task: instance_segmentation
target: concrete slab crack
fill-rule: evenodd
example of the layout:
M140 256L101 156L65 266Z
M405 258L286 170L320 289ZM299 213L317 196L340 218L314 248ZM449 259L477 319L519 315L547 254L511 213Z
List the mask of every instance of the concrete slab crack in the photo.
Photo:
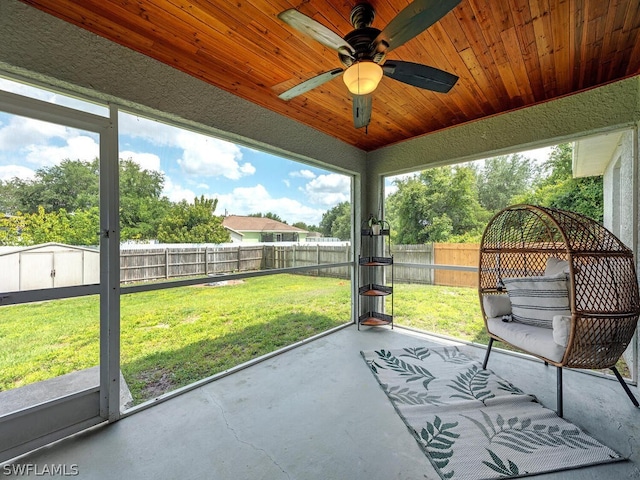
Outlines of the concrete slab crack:
M209 392L205 392L213 404L214 404L219 408L226 427L236 440L237 442L245 445L262 454L271 461L272 464L277 468L290 480L291 478L290 474L263 448L241 438L238 433L230 423L225 410L223 406L214 395Z

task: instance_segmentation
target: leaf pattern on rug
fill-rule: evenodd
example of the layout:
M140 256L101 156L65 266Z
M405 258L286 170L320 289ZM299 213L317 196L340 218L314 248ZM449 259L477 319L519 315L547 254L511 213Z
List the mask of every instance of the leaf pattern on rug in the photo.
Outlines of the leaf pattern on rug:
M440 351L434 350L435 353L441 357L443 361L450 363L459 364L466 364L474 361L457 349L458 348L453 347L451 348L444 348Z
M409 357L421 361L427 358L431 355L430 349L423 347L419 347L415 348L407 348L403 349L404 353L399 356L403 357Z
M511 461L512 460L507 460L509 465L507 466L501 458L488 448L487 450L493 461L492 463L485 461L481 462L501 475L507 477L519 476L520 472L518 466ZM529 472L522 472L523 475Z
M452 478L455 472L452 470L448 472L443 472L442 469L448 465L453 454L452 448L455 443L455 439L459 438L460 434L451 431L458 426L458 422L443 423L439 416L435 416L434 423L427 422L426 427L422 429L420 436L425 441L426 449L429 454L432 461L441 471L442 477L446 479Z
M387 385L381 385L391 400L402 404L417 405L429 404L432 405L441 405L444 403L439 400L442 396L430 395L428 391L422 392L411 391L408 387L398 387L400 386L390 387Z
M386 350L381 350L375 352L388 368L394 371L403 377L406 377L406 382L421 380L426 391L428 389L428 385L435 377L425 368L420 366L416 366L403 361ZM379 368L385 368L378 364L375 365Z
M580 430L576 428L561 429L558 425L533 424L529 418L520 420L517 416L505 420L499 413L495 418L495 423L486 412L479 410L484 419L484 424L478 420L466 415L461 415L474 423L491 443L504 446L516 451L529 454L541 447L546 446L552 447L561 445L573 449L586 449L590 447L602 447L599 443L580 436Z
M514 395L526 395L525 392L508 382L504 381L498 381L499 389L500 390L508 392ZM534 396L530 396L535 400L533 401L537 402L537 398L534 397Z
M496 397L488 388L488 384L491 373L487 370L483 370L476 365L474 365L465 372L460 373L453 381L453 385L447 385L451 388L459 392L459 394L453 394L449 398L461 398L466 400L475 399L485 404L486 400Z

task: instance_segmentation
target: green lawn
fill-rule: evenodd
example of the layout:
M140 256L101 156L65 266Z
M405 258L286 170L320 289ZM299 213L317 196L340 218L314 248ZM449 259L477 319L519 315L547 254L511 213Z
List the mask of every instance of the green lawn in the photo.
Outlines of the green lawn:
M395 284L394 289L394 322L399 325L487 345L489 339L484 327L477 289L473 288L421 285L416 284Z
M281 274L247 279L236 284L221 286L194 286L123 295L121 299L121 369L136 403L188 384L349 321L351 312L349 282L344 280ZM99 364L99 308L97 296L0 307L0 390L6 390ZM475 289L418 285L396 284L394 296L395 324L478 342L487 342Z
M349 321L351 312L349 282L338 279L285 275L249 278L239 284L223 286L196 286L125 295L121 297L121 369L137 403L208 376ZM5 390L97 365L99 361L99 308L97 296L0 307L0 390Z

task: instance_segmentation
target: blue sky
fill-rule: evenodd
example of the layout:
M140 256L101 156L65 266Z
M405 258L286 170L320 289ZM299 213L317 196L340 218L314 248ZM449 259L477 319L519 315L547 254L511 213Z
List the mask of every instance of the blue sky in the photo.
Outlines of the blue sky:
M131 158L143 168L161 172L165 177L164 194L173 201L193 201L194 197L202 195L218 199L217 215L224 213L242 215L273 212L290 224L299 221L318 226L323 214L339 203L350 200L350 180L348 176L317 168L197 133L126 113L121 113L119 119L119 138L120 158ZM15 177L31 178L37 169L54 165L67 158L73 159L90 160L98 156L99 148L97 135L70 128L6 114L0 112L0 179L5 180ZM48 92L0 79L0 89L67 106L84 109L103 115L108 114L104 107L94 108L85 103Z

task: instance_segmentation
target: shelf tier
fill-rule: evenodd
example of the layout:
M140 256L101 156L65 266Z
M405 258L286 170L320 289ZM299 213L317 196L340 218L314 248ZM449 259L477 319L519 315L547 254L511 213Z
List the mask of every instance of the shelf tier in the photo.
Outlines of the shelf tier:
M393 317L389 315L376 312L367 312L359 317L359 324L367 326L379 326L388 325L393 323Z
M362 230L361 228L361 235L364 236L388 236L390 233L390 229L381 229L379 234L374 234L372 230L372 229L367 228L363 228Z
M375 284L367 284L359 287L359 295L368 296L385 296L389 295L393 293L393 287L383 285Z
M388 266L393 264L393 257L383 257L371 256L369 257L361 257L359 260L359 264L362 266Z

